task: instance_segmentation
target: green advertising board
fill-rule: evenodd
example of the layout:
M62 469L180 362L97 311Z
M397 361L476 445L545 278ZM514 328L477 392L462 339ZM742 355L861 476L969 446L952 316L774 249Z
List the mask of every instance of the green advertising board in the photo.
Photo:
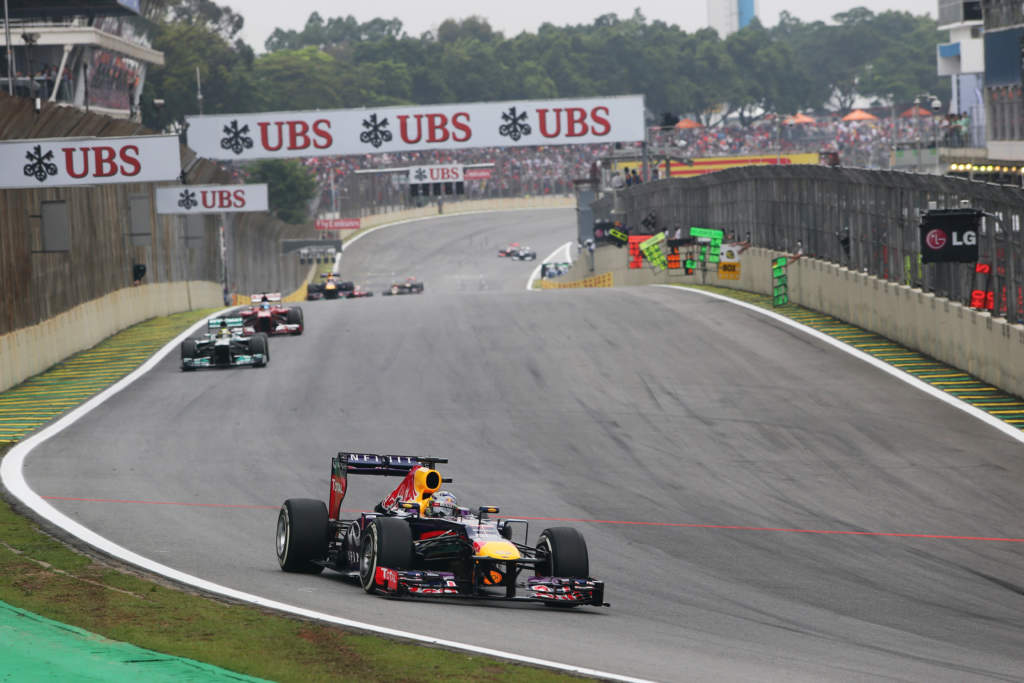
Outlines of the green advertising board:
M690 237L705 237L713 240L717 238L719 242L724 238L724 231L717 229L711 229L696 227L690 227Z
M789 303L788 292L787 257L779 257L772 262L773 286L773 307L783 306Z

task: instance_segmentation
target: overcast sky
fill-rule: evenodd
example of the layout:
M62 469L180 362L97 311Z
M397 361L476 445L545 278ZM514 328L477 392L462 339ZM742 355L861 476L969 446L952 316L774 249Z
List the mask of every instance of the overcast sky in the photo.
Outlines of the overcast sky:
M438 2L419 0L395 0L379 5L372 3L344 3L332 0L219 0L218 4L229 6L245 18L242 38L261 53L265 40L275 28L301 30L312 11L326 18L353 14L361 23L376 17L400 18L406 32L415 36L440 24L446 18L462 18L476 14L485 17L494 28L512 36L524 31L534 32L544 21L559 25L586 23L603 14L613 12L622 17L630 16L637 6L649 20L659 19L690 32L706 26L706 0L657 0L616 2L607 0L567 1L537 0L507 0L500 2L473 0L445 0ZM876 12L892 9L936 16L938 0L758 0L759 16L766 26L777 24L779 12L785 10L804 21L827 20L834 14L860 5Z

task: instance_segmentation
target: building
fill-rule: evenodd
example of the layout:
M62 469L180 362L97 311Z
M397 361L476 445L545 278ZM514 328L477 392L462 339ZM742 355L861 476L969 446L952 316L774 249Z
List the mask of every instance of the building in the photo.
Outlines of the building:
M936 53L938 75L951 77L951 97L948 112L953 120L958 121L963 117L966 122L964 135L959 128L955 129L957 134L946 141L946 145L978 149L985 147L985 100L984 95L985 57L983 18L980 0L938 0L938 30L949 32L949 41L938 45Z
M13 94L64 104L119 118L137 118L139 100L148 65L164 65L164 54L152 48L139 17L145 15L151 0L6 0L7 15L0 36L0 88Z
M708 26L716 30L720 37L724 38L729 35L748 25L757 15L757 0L707 0L708 16Z
M981 0L984 26L984 91L987 113L987 125L986 130L988 155L991 160L1018 162L1024 161L1024 98L1022 94L1022 72L1021 47L1024 36L1024 5L1018 0Z

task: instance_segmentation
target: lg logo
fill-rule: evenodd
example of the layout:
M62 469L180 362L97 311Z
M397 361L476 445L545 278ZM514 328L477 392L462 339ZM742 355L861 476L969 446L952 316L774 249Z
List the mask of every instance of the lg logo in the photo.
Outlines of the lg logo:
M934 229L926 233L925 242L928 247L933 250L940 250L944 248L950 240L945 231L938 229ZM977 232L974 230L967 230L963 231L952 231L951 246L973 246L977 244Z

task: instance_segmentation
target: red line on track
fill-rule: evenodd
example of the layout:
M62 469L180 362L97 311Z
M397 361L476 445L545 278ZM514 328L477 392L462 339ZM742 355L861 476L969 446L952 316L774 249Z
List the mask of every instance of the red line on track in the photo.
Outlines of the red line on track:
M596 524L725 530L754 531L784 533L889 537L943 540L961 540L1024 543L1024 538L973 536L894 532L804 529L776 527L768 527L647 521L610 520L579 518L515 516L516 518L537 521L552 521ZM278 509L278 506L160 501L150 501L115 499L103 499L49 496L42 496L46 499L80 502L113 503L197 507L236 508L241 509ZM349 512L370 512L358 510L345 510Z

